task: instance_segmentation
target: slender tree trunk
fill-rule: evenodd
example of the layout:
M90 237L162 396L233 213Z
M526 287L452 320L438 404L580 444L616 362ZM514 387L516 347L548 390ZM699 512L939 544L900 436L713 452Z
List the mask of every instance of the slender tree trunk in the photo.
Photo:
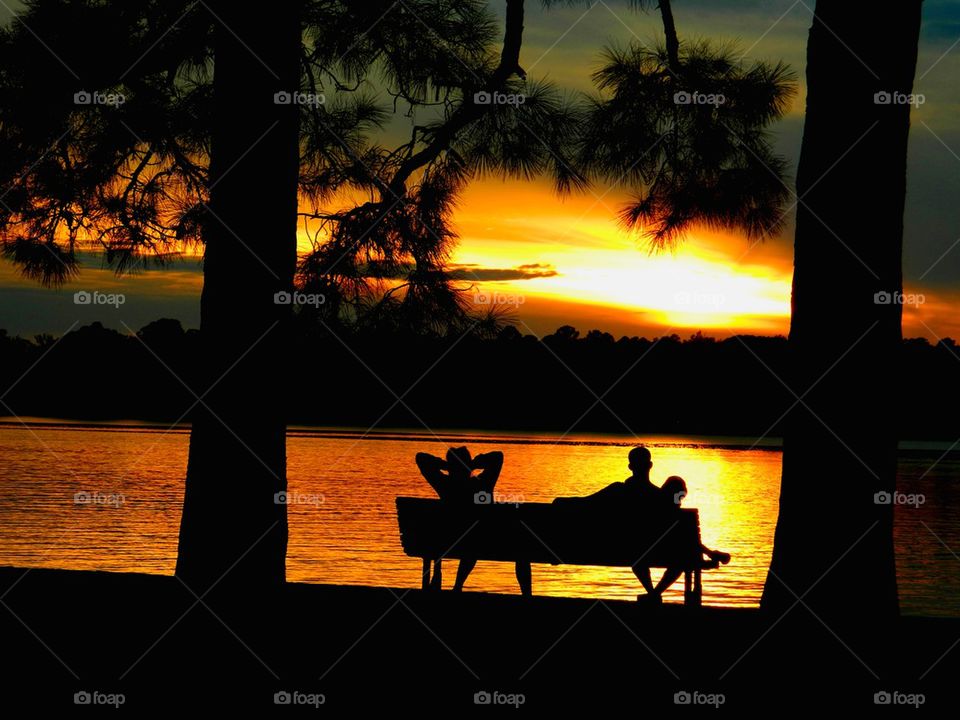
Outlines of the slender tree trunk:
M660 0L659 5L663 27L665 32L666 48L668 56L668 64L671 71L678 77L680 73L679 44L679 40L676 28L670 0Z
M198 595L214 585L249 600L250 594L280 587L284 581L287 534L286 506L274 497L286 489L285 424L286 377L293 363L286 348L290 306L274 303L274 292L291 289L295 267L298 163L298 121L296 104L275 104L274 94L299 88L300 15L299 0L278 0L263 13L238 2L222 0L209 3L216 16L214 87L216 102L211 154L211 193L205 234L204 285L201 300L202 371L206 382L197 394L205 394L193 417L176 574Z
M876 293L898 293L902 287L901 258L910 106L875 102L876 92L911 93L917 55L921 0L909 0L884 6L846 0L818 0L807 48L807 108L797 181L798 197L790 347L793 373L787 382L802 399L788 418L785 434L780 509L771 564L761 607L779 612L793 606L798 598L820 616L866 617L891 616L898 612L892 528L892 505L877 501L894 491L898 432L897 393L901 339L901 305L876 303Z

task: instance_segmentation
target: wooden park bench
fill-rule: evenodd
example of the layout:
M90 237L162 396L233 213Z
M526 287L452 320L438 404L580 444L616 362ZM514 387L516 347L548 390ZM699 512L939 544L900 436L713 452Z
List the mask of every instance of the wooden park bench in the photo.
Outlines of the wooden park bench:
M430 579L430 562L443 558L578 565L629 567L636 565L659 568L676 567L684 571L685 605L700 606L702 597L701 570L717 567L717 562L704 560L700 548L699 516L696 509L680 509L668 519L647 519L578 502L456 505L437 499L398 497L396 501L401 542L405 555L422 558L422 588L428 590Z

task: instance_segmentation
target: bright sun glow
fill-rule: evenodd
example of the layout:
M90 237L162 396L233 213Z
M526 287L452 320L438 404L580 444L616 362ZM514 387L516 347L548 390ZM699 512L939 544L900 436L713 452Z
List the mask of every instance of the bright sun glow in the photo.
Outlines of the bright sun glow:
M754 268L741 270L731 265L697 256L695 250L688 250L676 255L649 256L632 249L602 253L599 258L594 250L588 257L565 259L579 261L568 270L565 262L559 277L528 281L531 285L536 283L538 292L573 300L645 310L652 313L665 325L681 327L728 327L740 325L740 318L783 318L789 314L789 282L771 272L764 273Z
M709 234L692 234L673 252L649 254L614 221L615 202L598 202L588 196L561 203L547 191L527 190L531 197L512 200L524 207L523 219L503 214L502 189L490 185L473 190L471 201L456 218L462 239L454 262L504 268L534 263L549 265L557 271L557 276L518 281L485 284L489 289L524 296L619 308L644 314L647 321L673 328L721 328L785 332L790 310L790 262L751 262L749 245L740 239Z

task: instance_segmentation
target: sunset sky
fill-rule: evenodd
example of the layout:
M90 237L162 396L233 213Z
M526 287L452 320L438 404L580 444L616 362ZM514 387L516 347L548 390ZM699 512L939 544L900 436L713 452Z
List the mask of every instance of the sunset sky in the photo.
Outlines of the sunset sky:
M600 186L561 201L546 181L526 182L486 178L475 181L463 197L454 221L461 240L454 256L455 267L484 278L480 290L515 302L520 331L545 334L564 324L609 331L616 336L707 333L721 337L733 332L784 333L788 331L794 210L781 236L752 247L745 237L696 229L673 253L650 255L638 238L629 236L615 220L627 194L623 189ZM960 296L960 138L960 18L948 0L926 0L915 91L927 101L912 113L904 259L905 291L924 294L924 304L904 307L904 335L960 338L960 322L955 309ZM0 326L14 334L63 333L79 318L81 325L98 319L108 326L137 328L158 317L177 317L188 327L198 326L201 271L196 259L136 277L117 279L92 257L78 280L59 291L45 290L20 278L9 264L0 260ZM801 89L786 118L775 127L777 148L791 160L791 175L795 174L802 130L804 53L814 0L738 0L721 3L709 0L675 0L674 9L681 39L737 40L747 59L785 60L800 75ZM606 0L590 7L541 9L538 2L528 2L521 64L532 79L545 78L572 92L593 90L590 78L604 46L661 37L659 15L630 11L623 0ZM128 301L120 308L74 306L71 295L78 289L125 293ZM0 5L0 20L6 21L11 13ZM395 129L410 121L399 117Z

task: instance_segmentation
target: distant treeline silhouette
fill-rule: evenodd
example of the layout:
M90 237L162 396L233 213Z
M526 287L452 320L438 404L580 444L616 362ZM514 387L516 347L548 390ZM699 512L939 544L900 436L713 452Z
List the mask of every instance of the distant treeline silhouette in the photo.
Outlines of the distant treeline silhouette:
M798 399L787 389L787 338L743 335L718 339L697 333L685 340L676 335L655 338L621 337L594 329L583 335L569 325L539 339L508 326L492 339L478 336L446 337L328 332L297 335L294 351L285 363L296 387L289 411L290 423L385 428L448 428L732 435L779 436L783 416ZM94 420L133 419L167 422L190 420L189 410L204 393L195 364L200 331L183 329L178 320L161 319L144 326L135 337L92 323L58 339L44 334L28 340L0 330L1 414ZM924 339L904 339L899 357L877 358L877 363L898 363L902 387L885 389L897 398L898 411L889 421L900 424L902 438L954 438L960 435L960 414L945 411L942 389L955 383L958 347L948 338L934 346Z

